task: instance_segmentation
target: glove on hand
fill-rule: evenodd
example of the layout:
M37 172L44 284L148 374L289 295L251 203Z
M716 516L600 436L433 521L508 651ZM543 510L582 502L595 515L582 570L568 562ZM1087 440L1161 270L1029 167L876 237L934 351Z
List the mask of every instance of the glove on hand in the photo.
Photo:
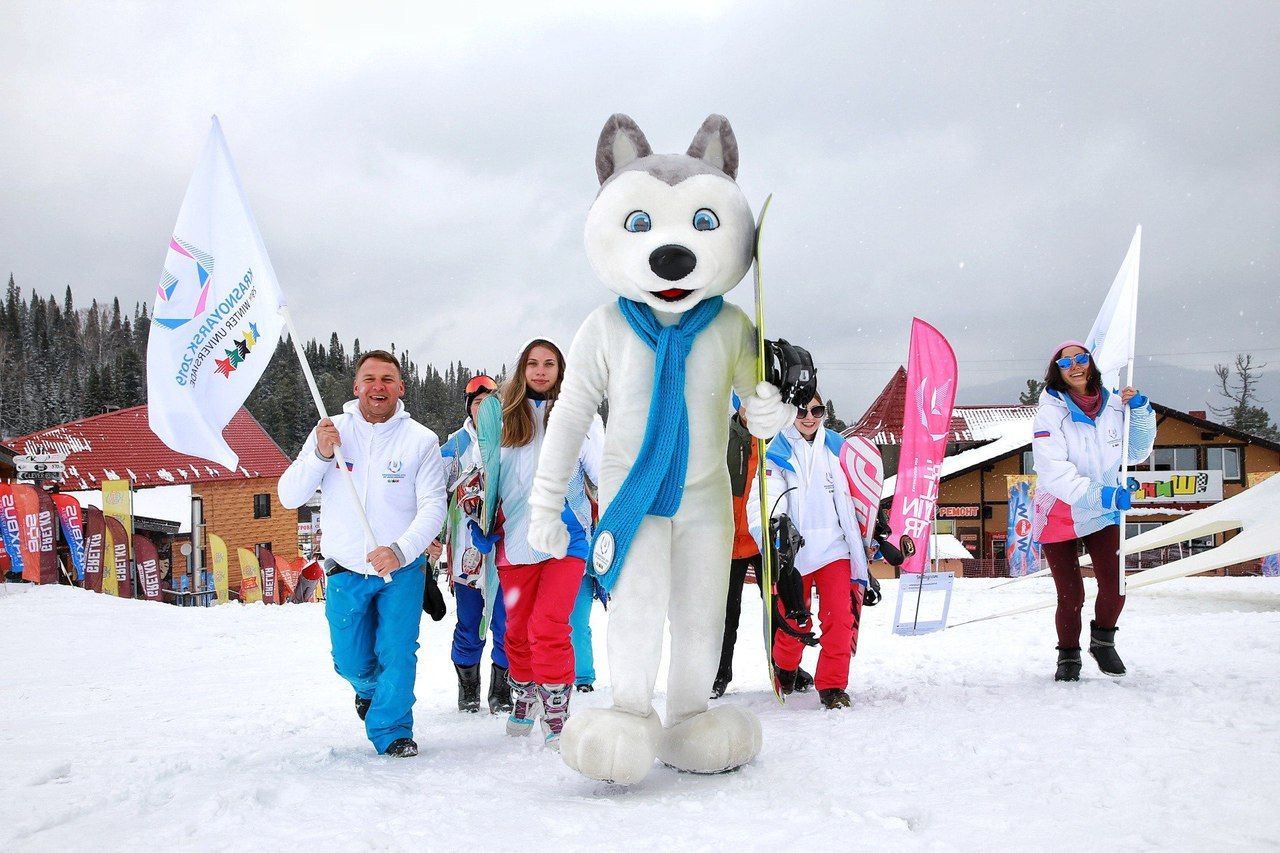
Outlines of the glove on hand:
M558 560L566 555L569 544L569 535L567 527L558 512L531 505L528 538L529 545L536 550L550 555Z
M766 382L759 382L755 388L754 393L745 399L744 405L748 429L755 438L767 440L773 438L795 419L797 411L795 406L783 402L778 388Z
M468 526L474 547L483 555L488 555L492 550L494 546L502 537L501 533L496 532L486 535L475 521L469 519Z
M1124 511L1131 509L1132 505L1132 497L1129 490L1108 486L1102 488L1100 498L1103 508L1109 510L1113 509Z

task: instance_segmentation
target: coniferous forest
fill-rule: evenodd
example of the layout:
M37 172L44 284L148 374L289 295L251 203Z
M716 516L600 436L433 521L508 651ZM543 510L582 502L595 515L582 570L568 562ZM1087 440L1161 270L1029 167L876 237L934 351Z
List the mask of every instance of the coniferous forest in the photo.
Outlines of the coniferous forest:
M60 301L54 296L24 295L11 274L0 308L0 438L20 436L57 424L146 403L146 350L151 321L146 303L123 309L118 298L107 305L94 300L87 306L78 306L69 285ZM245 405L287 455L295 456L318 417L291 342L282 338L263 377ZM431 364L417 365L407 350L394 350L402 364L406 391L403 403L412 416L444 438L459 426L464 416L464 385L476 372L459 362L446 365L443 372ZM350 397L354 366L362 351L358 339L346 347L334 332L326 345L312 339L303 347L328 411L335 414Z

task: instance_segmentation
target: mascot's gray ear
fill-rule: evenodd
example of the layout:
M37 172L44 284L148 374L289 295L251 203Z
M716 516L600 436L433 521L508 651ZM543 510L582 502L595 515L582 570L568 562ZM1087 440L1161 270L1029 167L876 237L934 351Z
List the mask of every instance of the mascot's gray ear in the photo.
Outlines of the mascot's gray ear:
M739 156L736 138L728 120L722 115L712 114L705 120L696 134L687 152L688 156L702 160L736 180Z
M652 154L652 150L644 134L633 120L625 114L617 113L608 119L601 132L598 142L595 161L599 180L602 185L620 169L635 160Z

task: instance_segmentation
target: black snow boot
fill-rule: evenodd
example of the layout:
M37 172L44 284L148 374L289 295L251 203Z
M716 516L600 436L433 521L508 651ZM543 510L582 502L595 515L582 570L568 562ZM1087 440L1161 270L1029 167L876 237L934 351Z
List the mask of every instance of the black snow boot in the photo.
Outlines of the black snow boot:
M1126 671L1124 664L1115 649L1115 636L1118 628L1105 629L1098 627L1096 621L1090 621L1090 633L1091 637L1089 651L1104 674L1114 677L1119 677L1125 675Z
M508 669L495 664L492 665L490 689L488 695L488 704L491 714L509 713L513 707L510 684L508 678Z
M575 690L580 693L589 693L594 692L594 686L593 682L583 682L575 685Z
M410 738L400 738L393 741L386 749L385 754L389 756L400 758L415 757L418 753L418 748L416 742Z
M458 710L464 712L477 713L480 706L480 697L481 681L479 664L464 667L455 663L459 686L458 691Z
M795 678L795 692L804 693L809 691L814 685L814 677L801 667L797 667Z
M784 695L788 695L794 692L796 687L797 674L797 670L786 670L775 666L775 671L781 690Z
M355 709L358 716L362 721L365 720L368 711L371 705L371 699L364 698L357 695L355 698Z
M1081 669L1081 650L1077 648L1059 648L1057 666L1054 680L1058 682L1071 681L1078 681Z
M845 708L851 707L851 703L850 698L845 690L837 688L819 689L820 702L823 708L829 710Z

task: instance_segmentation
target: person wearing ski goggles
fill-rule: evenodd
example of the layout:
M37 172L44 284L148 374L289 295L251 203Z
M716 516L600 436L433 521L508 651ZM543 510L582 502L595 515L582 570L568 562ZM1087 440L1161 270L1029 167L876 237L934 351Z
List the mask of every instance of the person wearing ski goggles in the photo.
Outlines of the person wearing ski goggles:
M483 558L472 542L467 523L482 508L483 494L480 453L475 424L480 404L498 389L496 381L488 375L480 374L471 378L464 387L465 418L461 427L451 435L442 447L451 502L456 505L451 529L447 530L450 587L455 597L457 620L453 637L451 656L459 681L458 710L475 714L480 709L481 665L486 639L478 634L485 598L480 586ZM490 685L487 700L490 714L509 713L512 708L505 640L506 612L501 594L495 597L490 627L492 637ZM442 552L439 542L433 542L427 553L434 561Z
M1080 676L1082 615L1085 593L1078 556L1081 544L1090 554L1098 587L1094 618L1090 623L1090 651L1103 673L1117 678L1127 671L1115 648L1116 625L1125 600L1120 591L1119 541L1121 513L1131 507L1129 484L1120 482L1121 459L1124 450L1125 410L1129 409L1127 462L1136 465L1149 455L1155 442L1155 414L1146 397L1131 387L1109 392L1087 346L1071 339L1056 347L1047 367L1033 427L1033 454L1036 479L1033 507L1033 539L1040 542L1057 588L1056 624L1058 659L1055 681L1078 681Z
M771 518L788 517L804 541L791 560L800 576L804 611L811 608L813 590L818 593L819 653L814 679L823 709L835 709L851 707L847 691L851 660L855 652L858 625L869 574L867 552L852 499L855 490L839 460L844 440L837 432L824 428L827 407L819 393L804 407L799 408L794 422L770 443L765 462ZM810 623L786 619L788 630L780 627L774 637L773 662L784 694L797 689L797 676ZM758 489L750 489L747 516L757 543L761 543Z

